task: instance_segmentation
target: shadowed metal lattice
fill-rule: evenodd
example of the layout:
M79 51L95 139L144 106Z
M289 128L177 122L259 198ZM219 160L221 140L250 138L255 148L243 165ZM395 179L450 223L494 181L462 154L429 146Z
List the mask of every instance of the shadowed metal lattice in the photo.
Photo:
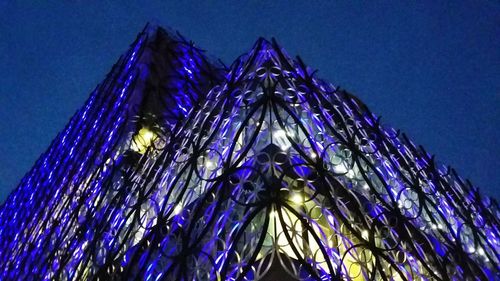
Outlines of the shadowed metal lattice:
M385 126L355 97L313 77L314 73L299 60L290 59L276 43L259 39L252 50L239 58L228 68L208 61L201 51L179 35L148 27L115 66L104 82L92 94L86 104L71 120L0 209L0 280L407 280L492 280L499 278L500 240L499 208L495 201L481 195L468 181L464 181L450 168L438 166L431 156L398 131Z

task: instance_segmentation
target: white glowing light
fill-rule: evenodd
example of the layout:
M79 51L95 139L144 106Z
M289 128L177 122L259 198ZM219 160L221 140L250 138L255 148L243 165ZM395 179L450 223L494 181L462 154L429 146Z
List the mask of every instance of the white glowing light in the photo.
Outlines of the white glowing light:
M279 129L281 130L277 130L274 132L274 136L278 138L281 138L286 137L286 133L285 130Z
M314 152L311 153L311 158L315 159L317 156L318 155Z
M355 174L353 170L351 169L349 170L348 171L346 175L347 177L352 179L353 177L354 179Z
M340 174L344 174L348 171L345 166L346 165L341 164L339 165L334 166L334 172Z
M328 221L330 224L330 225L334 225L334 217L332 215L328 215L327 217Z
M479 255L485 256L485 252L483 248L478 248L477 251Z
M178 215L182 210L183 209L181 205L176 205L173 211L174 215Z
M363 230L361 234L362 234L363 239L367 240L369 237L369 232L367 230Z
M275 131L274 131L273 135L274 139L275 137L276 143L282 150L286 150L291 147L291 143L289 141L287 137L287 134L289 137L293 137L293 135L292 133L288 133L284 130L280 129Z
M403 202L400 200L398 200L398 208L402 208L403 206Z
M214 162L210 161L207 160L205 163L206 168L211 169L215 167L215 166Z

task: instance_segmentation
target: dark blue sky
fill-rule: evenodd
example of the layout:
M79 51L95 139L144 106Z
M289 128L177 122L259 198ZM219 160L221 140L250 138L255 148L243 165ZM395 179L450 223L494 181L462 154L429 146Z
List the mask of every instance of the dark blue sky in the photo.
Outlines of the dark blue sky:
M147 1L148 5L136 3L120 4L107 1L41 1L46 4L27 4L32 1L0 1L0 166L0 203L6 197L80 106L148 21L175 28L210 54L229 64L239 55L248 50L259 36L275 37L291 56L300 55L308 65L319 70L318 76L354 93L387 123L406 132L417 144L421 144L441 161L455 167L463 177L468 178L486 194L500 199L499 181L500 77L500 4L495 1L421 1L417 4L405 4L401 1L371 3L313 1L311 5L302 1L251 1L235 4L230 1L197 1L165 4L160 1Z

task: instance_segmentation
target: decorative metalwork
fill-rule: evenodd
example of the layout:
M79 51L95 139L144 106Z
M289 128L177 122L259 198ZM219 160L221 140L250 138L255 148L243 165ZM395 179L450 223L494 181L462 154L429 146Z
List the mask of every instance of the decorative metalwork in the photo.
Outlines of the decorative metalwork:
M0 210L0 280L71 280L275 280L286 277L292 280L492 280L499 278L500 240L500 214L497 202L481 195L468 181L464 181L450 168L437 165L434 158L398 131L380 124L380 120L356 97L316 78L300 59L291 60L276 43L259 39L251 52L237 59L229 69L223 70L206 61L200 51L181 38L160 30L142 33L129 53L122 60L27 175Z

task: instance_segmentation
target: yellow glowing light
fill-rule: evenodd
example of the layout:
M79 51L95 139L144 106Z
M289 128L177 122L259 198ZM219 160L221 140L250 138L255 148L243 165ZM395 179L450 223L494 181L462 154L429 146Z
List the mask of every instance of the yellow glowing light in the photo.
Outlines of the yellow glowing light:
M131 146L131 149L141 154L144 154L151 145L152 143L156 138L157 137L155 133L144 127L140 129L138 133L134 135Z
M270 218L277 218L278 216L277 212L274 210L270 212Z
M297 204L302 204L303 202L303 197L299 194L295 193L297 194L291 195L293 196L289 199L293 202Z

